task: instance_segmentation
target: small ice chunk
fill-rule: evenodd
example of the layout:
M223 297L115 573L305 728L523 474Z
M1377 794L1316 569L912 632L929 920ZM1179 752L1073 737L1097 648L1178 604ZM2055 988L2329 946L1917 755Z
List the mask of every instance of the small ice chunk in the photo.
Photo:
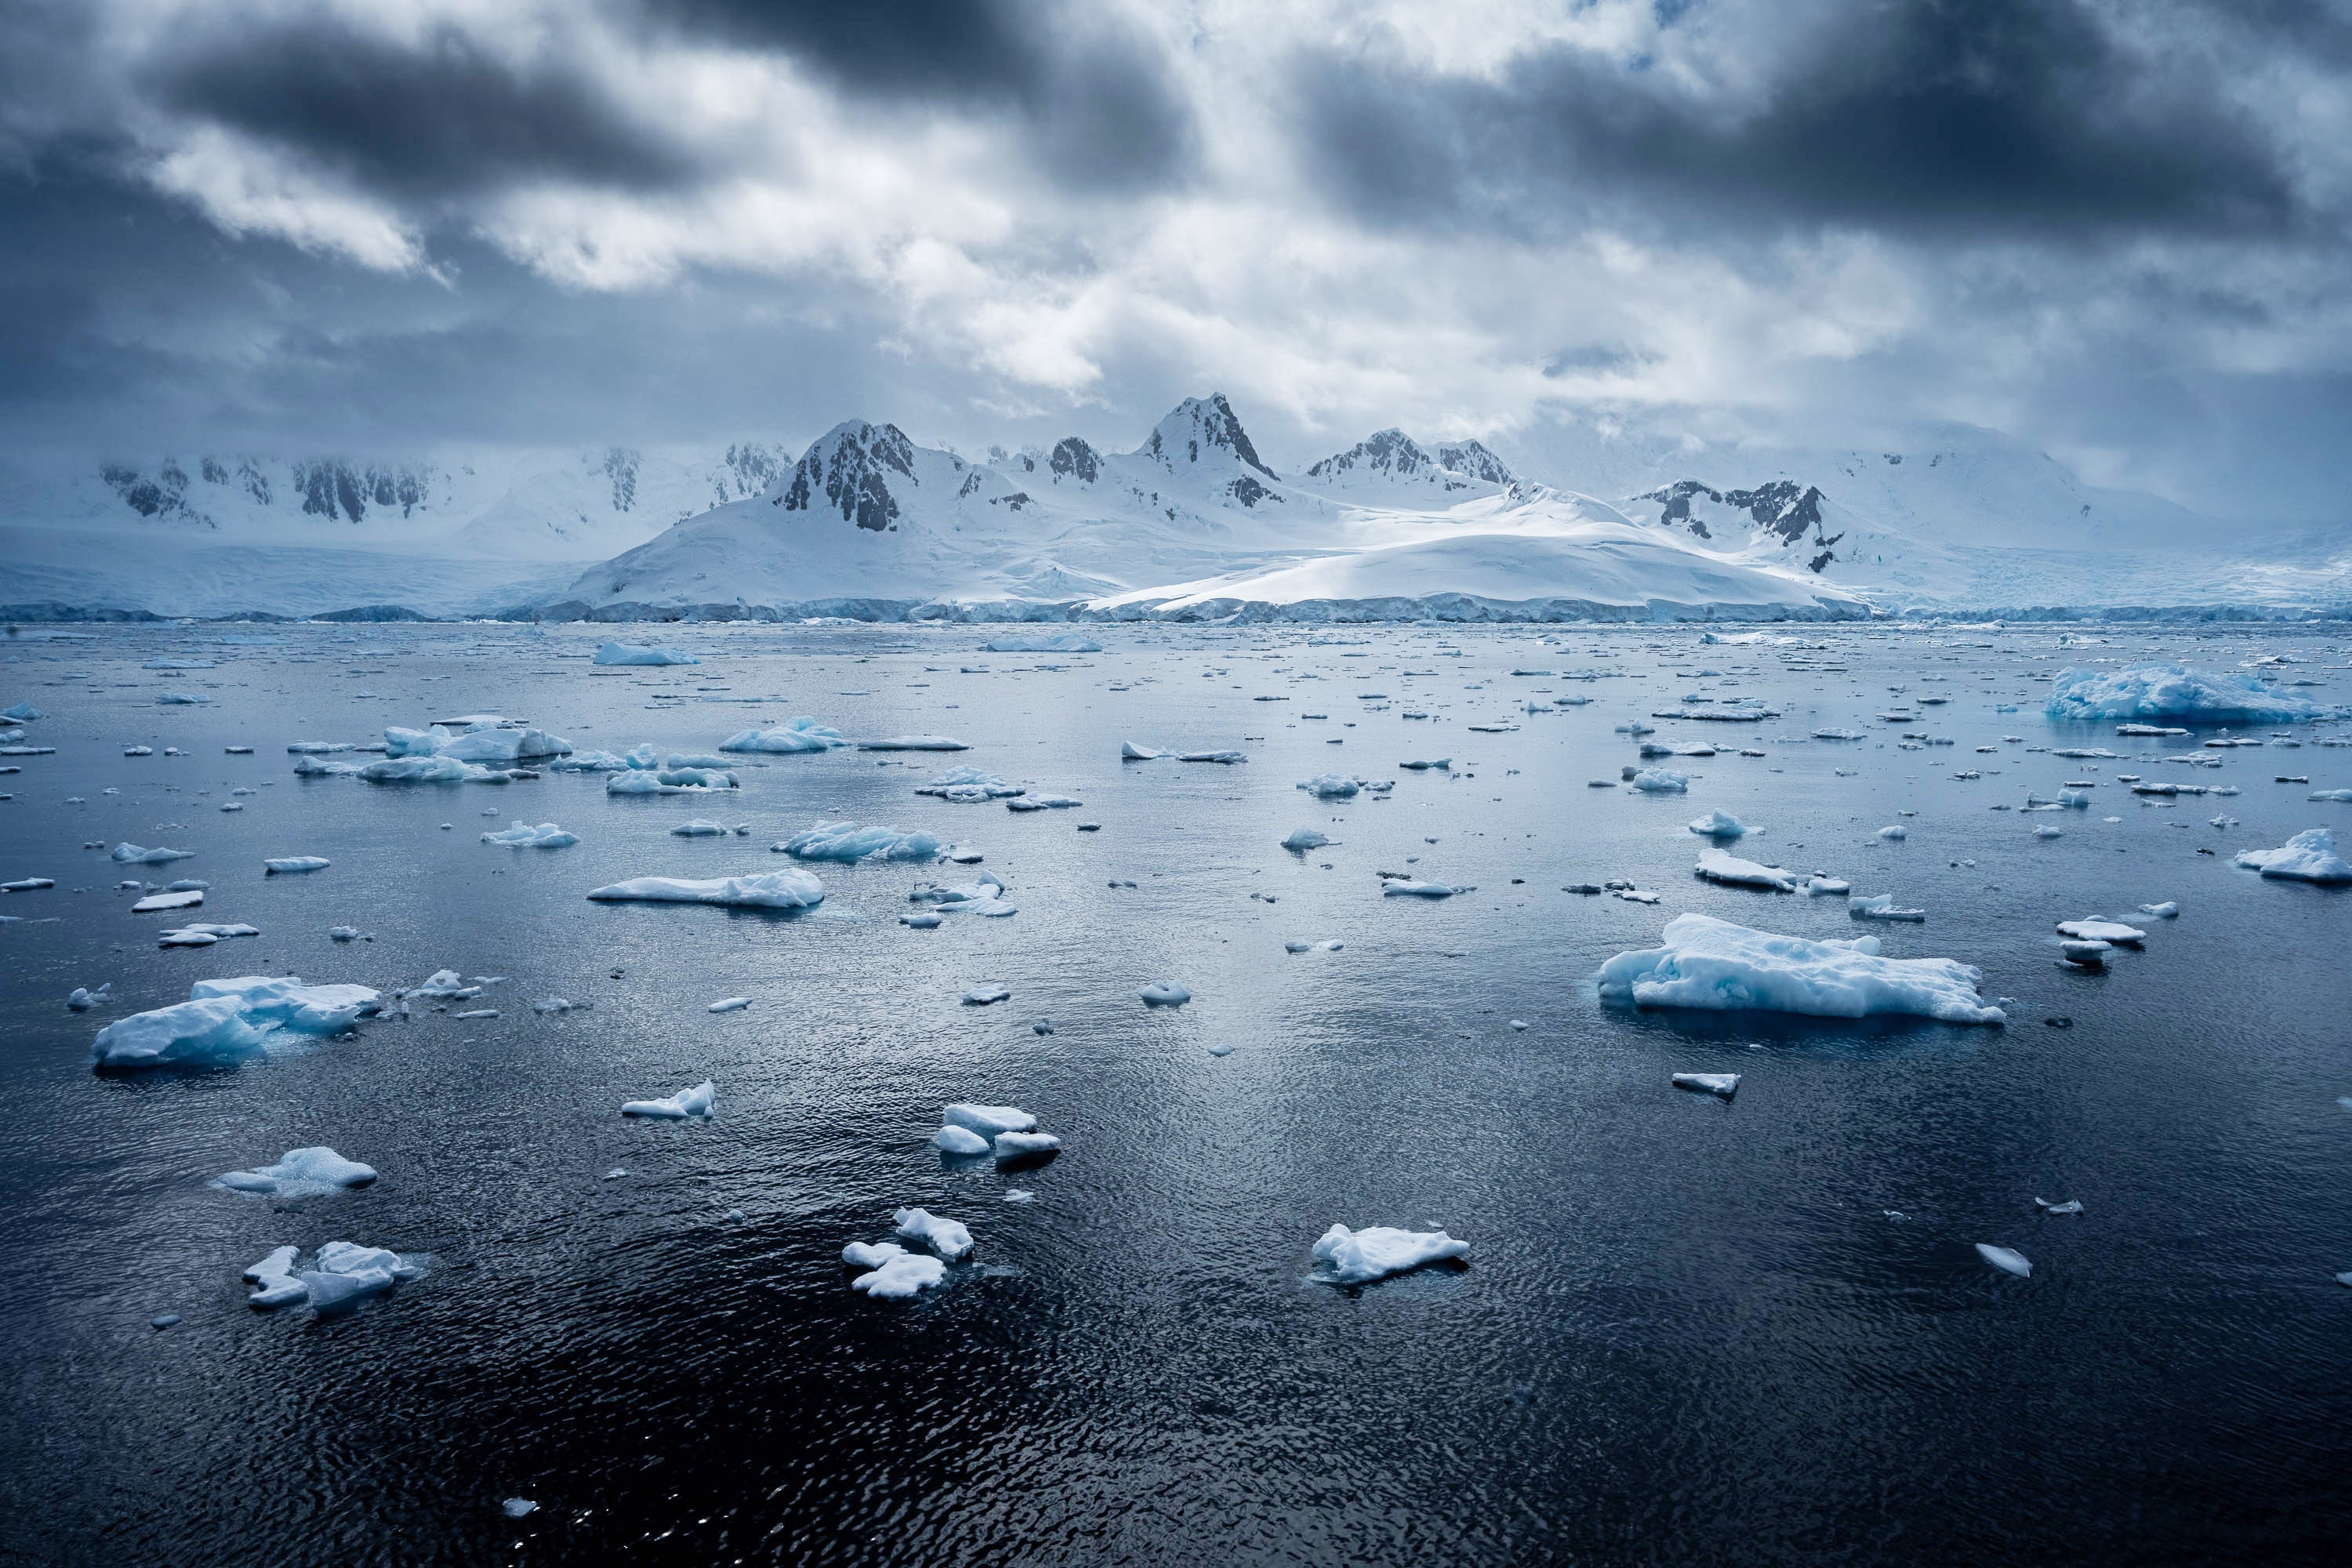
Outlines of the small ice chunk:
M907 1255L906 1249L896 1243L887 1241L877 1243L853 1242L845 1247L842 1257L845 1264L862 1268L879 1268L893 1259Z
M1658 768L1636 770L1628 781L1634 790L1645 793L1686 793L1689 781L1687 775L1672 770Z
M951 1124L943 1126L932 1135L931 1143L944 1153L959 1156L973 1156L988 1153L992 1146L988 1139L964 1126Z
M1742 1075L1734 1073L1676 1072L1672 1077L1672 1083L1675 1088L1717 1095L1728 1100L1735 1095Z
M1797 874L1732 855L1720 847L1711 847L1701 850L1695 871L1702 879L1723 885L1748 887L1785 893L1797 891Z
M533 825L516 820L508 830L486 831L480 837L482 842L517 847L561 848L579 844L578 837L551 822Z
M1334 1224L1313 1247L1313 1258L1328 1267L1328 1281L1343 1285L1362 1284L1441 1260L1459 1258L1468 1252L1468 1243L1449 1237L1444 1231L1417 1232L1385 1226L1369 1226L1353 1232L1343 1224Z
M971 749L967 743L951 738L923 734L909 734L856 742L860 751L885 752L916 751L928 752L958 752Z
M2013 1249L1985 1243L1976 1243L1974 1248L1986 1262L2000 1271L2020 1278L2029 1278L2032 1268L2028 1259Z
M1401 878L1391 878L1384 880L1381 890L1384 897L1411 897L1433 900L1443 900L1475 889L1444 883Z
M345 1158L330 1147L315 1146L287 1151L276 1163L247 1171L232 1171L215 1179L209 1184L233 1191L271 1194L286 1196L313 1195L369 1184L378 1179L375 1168Z
M1032 1131L1036 1125L1034 1117L1016 1107L958 1102L944 1107L942 1120L947 1125L968 1129L991 1139L1001 1132Z
M331 864L327 858L314 856L299 856L268 859L264 861L266 875L290 874L313 872L326 868Z
M1877 837L1882 839L1892 841L1906 840L1908 834L1908 828L1901 825L1893 825L1880 828L1877 832Z
M132 914L155 912L200 906L205 900L203 890L153 893L139 900L131 907Z
M1123 742L1121 748L1121 761L1144 761L1158 760L1170 755L1166 751L1139 746L1131 742Z
M754 729L743 730L719 744L721 752L751 752L770 754L803 754L846 747L851 743L836 731L818 723L812 716L796 716L779 728L763 731Z
M1889 893L1864 897L1850 897L1848 905L1850 916L1854 919L1893 921L1922 922L1927 918L1925 910L1898 907L1895 902L1893 895Z
M1736 839L1753 830L1736 817L1717 808L1688 823L1688 830L1695 835L1729 839Z
M2047 1215L2081 1215L2084 1211L2084 1205L2078 1199L2056 1203L2037 1196L2032 1200L2037 1207Z
M158 865L193 857L194 852L164 847L149 848L123 842L118 844L110 853L110 858L116 863Z
M110 981L104 984L94 992L81 987L77 987L70 993L66 1005L70 1011L77 1012L86 1011L110 1000Z
M1318 830L1302 826L1293 830L1280 844L1283 848L1295 852L1301 852L1328 846L1334 841Z
M673 826L669 831L673 836L685 837L722 837L728 835L729 829L724 824L698 819Z
M898 861L926 863L939 858L944 847L939 836L927 831L904 832L888 826L861 826L848 822L821 822L771 848L799 859L848 863Z
M505 1516L510 1519L522 1519L536 1511L540 1505L535 1500L516 1497L511 1497L503 1500L501 1507Z
M707 1079L698 1085L660 1100L627 1101L621 1106L621 1113L625 1116L677 1121L697 1118L707 1120L715 1118L715 1085Z
M997 1134L993 1142L994 1156L1000 1160L1013 1160L1059 1150L1061 1140L1054 1134L1033 1131L1007 1131Z
M591 662L604 667L694 665L701 662L698 657L673 648L646 645L633 645L609 640L600 647Z
M988 1005L1009 999L1011 995L1009 988L1000 984L972 987L966 990L961 996L962 1004L968 1005Z
M1320 775L1295 785L1320 799L1334 800L1354 798L1363 787L1360 780L1335 773Z
M2084 942L2098 942L2119 945L2139 945L2144 940L2147 932L2125 924L2094 918L2059 922L2055 928L2061 935Z
M2137 912L2151 918L2161 919L2177 919L2180 912L2180 906L2177 900L2168 900L2163 902L2137 906Z
M707 1011L711 1014L721 1014L736 1012L748 1008L751 1004L751 998L736 995L709 1004Z
M2250 849L2235 856L2236 866L2259 871L2265 878L2303 880L2324 885L2352 884L2352 866L2336 853L2332 834L2326 827L2315 827L2293 836L2285 845L2274 849Z
M921 1207L906 1207L896 1210L893 1216L896 1235L927 1244L950 1263L959 1260L972 1249L973 1240L968 1229L961 1223L930 1214Z
M1145 986L1139 994L1142 1001L1150 1007L1170 1007L1180 1006L1192 1000L1192 993L1183 985L1172 984L1156 984Z

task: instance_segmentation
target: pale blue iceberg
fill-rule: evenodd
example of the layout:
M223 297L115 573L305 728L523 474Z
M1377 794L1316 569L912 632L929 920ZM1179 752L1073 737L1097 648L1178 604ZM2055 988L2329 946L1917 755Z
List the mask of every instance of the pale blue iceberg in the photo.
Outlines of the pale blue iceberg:
M1892 959L1881 956L1877 937L1822 941L1763 932L1702 914L1685 913L1666 924L1662 947L1620 953L1602 965L1598 982L1601 997L1639 1006L1766 1011L1847 1018L1883 1015L1916 1016L1965 1024L2005 1024L2005 1014L1978 995L1979 969L1947 958Z

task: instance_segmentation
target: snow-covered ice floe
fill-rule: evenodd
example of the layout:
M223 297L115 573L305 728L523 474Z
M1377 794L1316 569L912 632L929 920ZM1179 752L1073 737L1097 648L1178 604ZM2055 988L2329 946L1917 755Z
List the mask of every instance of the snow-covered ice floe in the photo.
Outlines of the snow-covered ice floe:
M378 1008L381 999L376 990L354 984L306 985L299 977L249 976L196 982L191 988L191 1000L119 1019L100 1032L93 1045L93 1065L101 1069L124 1069L170 1065L211 1066L234 1064L262 1053L289 1037L313 1038L340 1034Z
M2250 672L2201 670L2176 664L2145 664L2107 670L2068 669L2058 676L2045 710L2051 718L2074 720L2171 721L2228 724L2299 722L2327 717L2332 712L2302 697L2273 689Z
M1646 793L1684 793L1687 791L1689 780L1686 774L1665 769L1643 769L1635 772L1628 782L1633 789Z
M984 1138L992 1139L1000 1133L1031 1131L1036 1127L1035 1117L1016 1107L958 1102L943 1107L942 1121L946 1125L968 1130Z
M259 928L248 924L240 923L196 923L163 931L158 937L159 948L213 946L222 940L260 935Z
M2116 945L2137 946L2145 941L2146 931L2122 923L2096 918L2058 922L2055 929L2063 936L2084 942L2097 942Z
M320 1313L352 1308L398 1285L422 1277L425 1270L420 1258L334 1240L320 1247L310 1269L297 1270L298 1249L290 1246L277 1247L265 1258L243 1271L244 1279L255 1287L247 1301L257 1309L268 1310L305 1302Z
M232 1191L292 1197L316 1195L373 1183L379 1174L373 1167L344 1158L331 1147L316 1146L288 1150L276 1163L250 1170L227 1172L207 1184Z
M852 1243L844 1248L843 1258L845 1265L867 1270L850 1280L853 1289L878 1299L907 1299L945 1281L945 1266L939 1258L910 1253L894 1242L872 1244Z
M1664 946L1620 953L1602 965L1599 982L1601 997L1639 1006L1769 1011L1819 1016L1853 1018L1879 1015L1915 1016L1963 1024L2003 1024L2006 1014L1978 995L1979 969L1945 958L1892 959L1881 956L1877 937L1822 941L1764 932L1702 914L1677 915L1664 930Z
M331 864L326 858L312 856L298 856L266 859L263 863L266 875L310 873L326 868Z
M711 1119L715 1116L715 1084L707 1079L693 1087L658 1100L626 1101L620 1107L623 1116L665 1120Z
M671 902L784 910L813 908L824 899L824 886L814 874L794 868L756 875L700 880L655 877L638 878L593 889L585 896L592 900Z
M614 795L665 795L727 790L738 787L738 781L730 771L688 766L656 768L635 767L607 774L606 793Z
M508 830L484 832L480 837L482 842L515 847L557 848L574 846L580 842L577 837L551 822L532 826L517 820Z
M1383 881L1381 890L1384 897L1408 897L1433 900L1443 900L1475 889L1467 886L1457 886L1438 882L1391 877Z
M1360 1285L1440 1261L1464 1258L1470 1248L1466 1242L1451 1237L1445 1231L1418 1232L1386 1226L1368 1226L1356 1231L1336 1222L1315 1244L1312 1256L1324 1267L1313 1278L1339 1285Z
M1301 852L1328 846L1334 841L1318 830L1303 826L1295 829L1281 841L1281 847L1295 852Z
M1918 923L1927 921L1927 910L1896 906L1892 893L1862 897L1849 897L1848 906L1850 917L1855 919Z
M131 912L135 914L155 912L201 906L205 897L202 890L189 889L182 891L166 891L146 895L132 904Z
M1701 851L1694 871L1704 879L1724 885L1749 887L1791 894L1799 888L1797 874L1738 857L1722 848L1711 847Z
M946 846L937 835L927 831L904 832L887 826L861 826L847 822L819 823L771 848L803 860L844 862L874 861L929 862L938 859Z
M535 728L506 722L491 715L480 716L488 721L469 725L456 732L440 723L421 730L393 726L383 730L387 759L438 756L469 763L511 763L569 754L572 749L568 741Z
M593 659L593 665L606 667L697 665L702 661L697 657L677 649L647 645L633 645L609 640L600 647Z
M950 1263L958 1261L972 1249L973 1240L968 1229L959 1222L931 1214L920 1207L904 1207L894 1211L895 1235L926 1244Z
M958 752L971 749L967 743L951 738L931 735L913 734L858 742L856 746L861 751L882 752L915 751L927 752Z
M2285 845L2273 849L2250 849L2237 854L2233 862L2241 868L2256 870L2267 878L2301 880L2326 885L2352 884L2352 866L2336 853L2330 829L2316 827L2293 836Z
M194 857L194 852L165 847L145 847L126 842L117 843L109 858L117 863L157 865Z
M1006 1162L1027 1160L1035 1162L1039 1156L1057 1152L1062 1145L1059 1137L1054 1134L1034 1131L1024 1132L1008 1131L997 1135L993 1142L992 1150L996 1160Z
M911 901L929 904L940 914L976 914L985 917L1003 918L1017 913L1017 907L1005 894L1004 885L993 873L984 872L973 883L947 887L928 883L920 884L908 894Z
M1139 993L1140 998L1148 1007L1174 1007L1182 1005L1192 1000L1192 994L1187 987L1174 984L1154 984L1143 987Z
M779 728L764 731L745 729L719 744L720 752L778 754L796 754L816 752L846 747L851 743L836 731L818 723L812 716L796 716Z
M1717 838L1735 839L1743 837L1752 830L1738 818L1717 808L1689 823L1688 829L1693 834Z

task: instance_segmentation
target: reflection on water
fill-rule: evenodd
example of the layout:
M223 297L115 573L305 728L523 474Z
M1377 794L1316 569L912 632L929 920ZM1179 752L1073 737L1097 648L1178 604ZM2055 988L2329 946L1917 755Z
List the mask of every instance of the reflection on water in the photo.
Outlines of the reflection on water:
M23 1560L380 1562L1984 1562L2330 1561L2343 1538L2352 1239L2346 898L2231 871L2229 854L2330 819L2306 789L2352 784L2352 750L2222 752L2229 830L2208 802L2147 806L2114 781L2200 739L2142 742L2038 718L2041 676L2147 642L2208 665L2327 646L2306 631L2169 633L2071 651L2040 631L1804 631L1801 642L1702 646L1695 630L1113 629L1099 656L981 655L977 630L671 627L701 666L593 672L584 628L156 628L18 639L0 703L32 698L54 756L16 759L0 877L58 880L5 902L4 1183L12 1444L0 1473ZM2013 1005L2008 1029L1627 1012L1591 994L1598 964L1691 909L1811 937L1853 934L1843 903L1700 884L1686 820L1717 806L1768 829L1738 848L1928 910L1926 925L1873 929L1892 953L1961 957ZM412 790L293 776L286 745L485 709L525 718L588 748L707 752L730 732L807 713L852 735L949 732L970 752L743 757L731 797L607 798L596 775ZM468 1021L430 1011L228 1072L100 1078L87 1067L94 1030L218 973L288 973L393 990L444 967L497 976ZM1021 912L904 928L912 887L957 868L829 866L814 915L585 901L586 889L633 876L728 877L787 864L766 847L822 819L929 829L981 848ZM236 1272L272 1247L342 1239L434 1258L431 1275L351 1318L250 1312ZM965 1222L978 1246L945 1288L903 1304L853 1295L838 1255L911 1204ZM263 930L208 950L158 951L102 850L121 839L197 850L165 871L211 881L201 918ZM1472 1244L1468 1263L1343 1292L1309 1283L1309 1247L1332 1222L1444 1228ZM944 1159L927 1142L952 1100L1024 1106L1066 1145L1042 1167ZM377 1167L372 1187L288 1202L204 1184L314 1143ZM2096 975L2060 966L2053 922L2173 898L2186 911ZM1621 723L1715 744L1683 796L1589 787L1637 758ZM1026 815L911 793L957 761L1085 803ZM1783 716L1749 725L1649 719L1690 693L1763 699ZM625 1122L618 1105L715 1081L712 1123ZM1390 795L1322 804L1291 786L1327 771L1399 781ZM583 842L545 852L480 844L509 821L557 822ZM1992 812L2073 778L2099 781L2089 812ZM1243 766L1119 762L1121 743L1249 752ZM1380 897L1379 870L1478 889L1444 902ZM1950 697L1913 724L1879 722L1893 684ZM1742 1072L1736 1100L1672 1091L1673 1071ZM1622 876L1665 895L1656 908L1560 890ZM264 857L324 854L327 871L264 879ZM1986 1268L1977 1241L2025 1252L2030 1281ZM751 824L750 837L674 837L694 816ZM110 979L113 1005L69 1016L65 994ZM1180 1009L1142 1005L1156 982L1192 989ZM1298 855L1276 847L1300 826L1335 840ZM2122 760L2053 759L2050 745L2107 746ZM2082 1200L2081 1217L2038 1217L2034 1197ZM190 654L214 670L141 670Z

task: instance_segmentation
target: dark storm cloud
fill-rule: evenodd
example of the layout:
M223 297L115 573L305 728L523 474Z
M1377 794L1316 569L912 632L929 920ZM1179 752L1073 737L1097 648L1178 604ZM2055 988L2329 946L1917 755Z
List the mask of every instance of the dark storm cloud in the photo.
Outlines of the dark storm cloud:
M436 28L415 47L322 13L268 25L201 32L151 66L147 85L158 102L181 114L230 127L316 161L371 189L411 200L454 196L525 180L550 178L635 190L689 183L702 173L699 160L621 105L593 74L559 54L518 63L494 55L457 27Z
M1179 177L1197 138L1191 106L1172 89L1159 47L1096 5L1061 0L642 0L646 25L753 50L782 53L856 96L1011 115L1022 125L1041 164L1065 182L1094 190L1165 184Z
M2286 154L2225 99L2222 84L2194 47L2165 48L2162 10L2146 12L2151 47L2126 49L2073 0L1887 0L1824 32L1801 65L1768 83L1760 100L1739 105L1695 95L1649 60L1619 61L1559 46L1519 57L1494 80L1434 78L1402 60L1306 62L1301 68L1304 149L1332 195L1359 213L1389 223L1495 224L1535 233L1574 225L1598 213L1702 222L1720 239L1797 226L1845 226L1908 234L2074 238L2118 234L2290 234L2305 222ZM2322 22L2285 0L2271 0L2272 24L2283 32L2320 34Z

